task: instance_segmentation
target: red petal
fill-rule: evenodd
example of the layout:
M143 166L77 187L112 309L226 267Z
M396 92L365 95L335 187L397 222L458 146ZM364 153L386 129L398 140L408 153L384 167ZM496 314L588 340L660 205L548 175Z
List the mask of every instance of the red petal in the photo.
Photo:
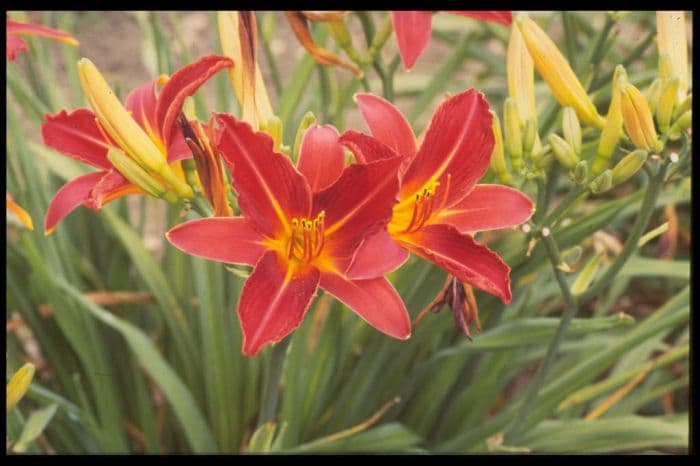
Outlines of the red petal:
M101 169L111 169L112 165L107 158L107 154L113 143L106 140L96 121L94 113L87 109L78 109L69 114L64 110L55 115L47 114L41 128L43 141L45 145L75 159Z
M54 196L47 210L45 221L45 231L48 236L55 228L62 219L85 201L87 200L93 188L107 172L102 171L85 174L74 179L62 186Z
M508 26L510 26L512 22L512 15L511 11L450 11L450 13L467 17L470 17L486 21L499 23Z
M332 125L319 126L314 124L305 133L301 147L297 168L307 179L314 193L326 188L338 179L344 168L344 154L343 149L339 142L339 133Z
M351 151L354 155L356 160L360 163L367 163L389 158L393 158L399 156L395 151L374 137L352 130L346 130L340 138L340 143Z
M372 235L366 236L357 250L350 266L346 274L348 278L355 280L358 279L367 279L383 276L397 269L407 261L409 256L409 252L397 244L385 229L384 229Z
M206 81L220 70L233 66L233 61L226 57L214 55L208 55L191 64L186 66L175 72L163 88L158 98L156 109L156 120L161 138L168 148L173 138L173 133L178 129L174 124L181 110L185 98L194 94Z
M151 138L160 138L156 118L157 90L160 77L151 82L141 85L130 92L125 101L125 107L127 111L131 112L132 116Z
M104 205L125 195L138 193L143 195L143 191L139 188L132 184L115 169L110 169L95 185L84 203L85 206L91 209L99 211Z
M462 281L499 297L507 304L511 301L510 280L509 276L510 268L500 257L485 246L477 243L470 235L460 233L453 227L449 225L427 225L412 233L397 237L397 241L415 253L439 266Z
M318 286L320 274L317 268L310 266L296 266L289 268L286 260L275 251L268 251L261 257L251 275L244 284L238 306L238 312L243 333L243 351L245 355L253 356L266 344L280 341L300 325Z
M392 20L397 39L399 51L407 71L411 69L417 59L426 47L431 35L431 27L432 13L429 11L392 11Z
M451 175L445 207L449 207L464 197L484 174L488 167L494 143L489 106L482 93L471 89L448 99L439 106L432 118L424 140L414 160L408 168L402 181L401 199L412 197L431 179L439 180L441 189L447 188L447 174ZM438 191L436 196L444 196L442 192Z
M6 57L8 61L14 61L17 53L24 52L28 51L28 46L22 38L8 34L6 41Z
M181 131L175 131L171 140L170 145L167 149L167 160L169 164L171 164L177 161L193 157L192 156L192 152L185 140L184 136Z
M444 223L452 225L464 233L513 227L526 221L533 215L535 206L531 199L516 189L500 185L481 184L475 186L467 196L450 208L442 211L436 218L435 223Z
M415 136L408 122L399 110L392 104L381 97L365 93L359 93L355 95L355 100L360 108L364 119L372 135L391 148L401 156L411 159L415 156L417 149Z
M265 251L265 247L261 244L263 237L255 230L249 224L243 217L213 217L194 220L176 226L166 233L166 237L174 246L191 255L222 262L249 265L255 265Z
M36 24L24 23L8 19L6 21L6 32L8 36L12 34L37 35L47 37L74 45L78 44L77 40L69 34L63 31Z
M393 205L395 204L399 186L397 171L401 158L395 157L366 164L355 164L345 168L339 179L327 189L314 195L314 214L325 210L325 243L323 251L331 260L340 273L344 272L350 264L351 260L364 237L383 227L391 218Z
M384 333L392 337L404 340L410 337L411 331L411 325L410 318L404 303L390 282L383 278L378 278L366 280L346 280L334 274L322 274L320 284L322 288L345 304L369 324Z
M290 230L289 223L292 217L308 218L311 204L311 191L307 181L293 166L289 158L273 151L273 139L266 133L253 131L248 123L236 119L230 115L216 114L218 125L217 146L227 164L233 180L233 187L239 195L238 201L241 211L258 231L270 237L278 237L283 232Z

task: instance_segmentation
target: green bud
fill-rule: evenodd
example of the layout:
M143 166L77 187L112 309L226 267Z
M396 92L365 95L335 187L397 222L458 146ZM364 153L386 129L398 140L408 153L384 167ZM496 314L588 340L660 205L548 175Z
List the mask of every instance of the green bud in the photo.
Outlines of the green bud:
M655 113L657 109L657 105L661 96L662 86L663 88L663 82L660 78L656 78L644 93L652 113Z
M268 133L272 138L274 142L273 149L275 152L279 152L281 148L282 141L283 127L281 119L277 116L273 115L265 122L261 122L260 126L260 130Z
M558 135L550 133L549 140L554 155L561 164L568 169L573 169L580 160L569 143Z
M500 121L495 112L492 112L492 128L495 142L490 163L492 169L502 183L509 184L512 182L512 178L510 174L507 170L504 154L503 140Z
M535 118L529 118L525 123L523 131L523 150L525 154L531 154L533 150L537 136L537 124Z
M596 178L589 184L589 188L593 194L599 194L611 189L612 185L612 170L607 169Z
M588 177L588 163L584 160L580 160L576 165L574 169L574 181L578 184L583 184L587 181Z
M678 131L682 131L688 129L692 124L692 110L688 110L681 114L678 118L673 124L673 129Z
M573 295L582 295L589 287L598 270L601 260L604 256L604 252L599 252L588 261L572 284L571 287L571 291Z
M141 166L119 149L112 147L107 154L107 158L122 175L128 180L152 196L159 198L163 198L171 203L177 203L178 199L174 193L166 189L163 184L145 171Z
M548 166L552 161L554 157L550 146L551 145L547 144L542 146L540 150L532 153L531 157L536 168L544 168Z
M571 145L576 155L580 155L581 153L582 140L580 123L575 111L572 107L565 107L562 114L562 128L565 140Z
M311 111L307 111L303 117L297 131L293 148L292 155L292 159L296 161L299 156L300 149L304 134L309 127L316 123L316 117Z
M505 147L511 158L511 164L514 169L519 171L523 168L522 155L522 140L521 127L519 115L516 102L512 97L507 97L504 103L504 125Z
M665 82L661 92L656 110L656 120L659 126L659 130L663 133L669 129L674 108L676 105L678 89L680 81L677 77L675 77Z
M681 101L677 107L675 113L674 111L674 116L677 117L681 115L687 111L692 109L692 94L691 94Z
M648 152L644 150L639 149L630 153L618 162L612 170L612 185L616 186L626 181L636 173L643 166L646 161L648 156Z

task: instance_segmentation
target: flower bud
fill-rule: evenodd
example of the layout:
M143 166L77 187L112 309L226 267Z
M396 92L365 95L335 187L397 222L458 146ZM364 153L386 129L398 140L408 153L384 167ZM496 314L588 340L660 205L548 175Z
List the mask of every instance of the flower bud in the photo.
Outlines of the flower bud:
M689 89L690 79L687 49L687 39L685 21L685 16L683 11L657 11L656 15L658 32L657 37L658 48L660 58L667 55L669 58L671 71L670 77L677 77L679 80L679 86L677 92L678 100L683 100Z
M621 89L621 107L624 126L631 140L637 147L652 152L660 152L663 147L657 136L649 106L646 100L639 90L634 86L630 84L626 84Z
M296 161L298 159L302 141L303 141L303 137L307 129L317 121L315 115L311 111L307 111L303 117L296 133L292 154L292 159Z
M673 72L670 55L665 53L659 55L658 71L660 80L665 81L673 77Z
M273 150L279 153L282 142L282 135L283 131L282 122L280 118L273 114L266 122L261 122L261 130L269 134L272 138L274 142Z
M522 142L524 154L531 154L535 149L537 144L536 143L539 138L537 131L537 123L535 118L530 118L525 121L525 123L522 136L524 138Z
M650 107L650 111L651 111L653 115L656 111L659 100L661 95L661 91L663 86L663 82L660 78L656 78L652 83L647 89L644 94Z
M522 157L522 136L520 124L520 118L518 113L517 104L513 98L507 97L504 103L504 122L505 146L511 158L511 163L514 170L521 170L523 166Z
M599 194L604 192L612 188L612 170L607 169L592 181L589 184L589 188L593 194Z
M674 113L674 116L677 117L681 115L692 108L692 94L691 94L681 101L680 102Z
M623 66L618 65L615 70L612 86L612 96L605 124L601 133L596 158L592 167L592 174L597 175L606 168L619 140L623 134L623 122L621 108L620 86L627 81L627 76Z
M566 140L555 134L550 134L549 141L553 152L558 161L567 169L573 169L579 161L578 157L571 146Z
M512 182L512 178L510 174L507 170L504 154L504 148L500 121L495 112L492 112L492 127L495 141L490 163L492 169L500 181L505 184L509 184Z
M692 110L687 110L674 122L673 127L674 130L682 131L692 126Z
M627 155L616 164L612 171L612 185L616 186L626 181L634 175L643 166L646 161L648 156L648 152L641 149L637 149Z
M582 145L581 127L575 111L572 107L566 107L563 109L562 120L562 128L565 140L570 144L577 155L581 155Z
M29 387L33 378L35 371L35 366L30 363L26 363L16 372L12 376L7 384L6 391L6 410L8 411L14 407L25 394Z
M574 169L574 181L578 184L582 185L587 181L588 175L588 163L584 160L580 160L576 165Z
M522 34L524 41L538 71L545 81L559 103L563 106L572 106L581 120L585 123L600 128L604 125L605 119L599 115L595 106L567 61L553 42L540 27L525 14L521 14L516 19L516 23Z
M571 287L571 293L574 295L582 295L589 287L598 270L601 260L605 253L603 252L599 252L588 261L572 284Z
M150 175L138 164L119 149L112 147L107 154L107 158L118 171L123 176L132 183L137 186L150 195L159 198L163 198L172 203L177 203L177 198L173 193L169 191L157 180Z
M656 111L656 120L659 126L659 130L664 134L669 128L673 112L676 105L677 96L677 92L679 84L679 79L675 77L665 82L661 92Z

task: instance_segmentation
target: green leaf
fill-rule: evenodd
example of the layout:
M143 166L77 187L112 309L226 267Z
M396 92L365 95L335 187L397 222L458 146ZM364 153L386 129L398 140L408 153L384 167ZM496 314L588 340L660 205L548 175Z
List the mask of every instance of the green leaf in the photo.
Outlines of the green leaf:
M246 451L251 452L266 453L271 450L271 446L276 432L276 422L266 422L259 427L252 435Z
M325 452L342 453L394 453L415 451L411 449L420 442L421 438L402 424L392 422L364 431L353 436L333 441L327 441L328 437L312 441L287 450L288 453L321 453Z
M37 439L42 433L55 414L58 407L55 403L33 412L28 419L21 434L19 439L13 448L13 452L21 453L26 451L30 443Z

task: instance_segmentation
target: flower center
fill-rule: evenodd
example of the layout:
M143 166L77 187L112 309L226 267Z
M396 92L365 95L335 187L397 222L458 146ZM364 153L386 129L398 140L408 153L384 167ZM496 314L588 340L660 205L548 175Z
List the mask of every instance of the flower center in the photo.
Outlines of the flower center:
M442 185L438 180L431 180L418 192L414 195L413 209L410 220L402 232L411 232L415 231L425 224L432 214L442 209L445 205L449 192L450 187L451 175L447 174L445 185L438 196L439 187ZM440 196L440 199L435 199Z
M314 219L296 218L291 218L291 232L287 246L287 255L290 260L293 257L300 261L308 263L319 255L324 245L324 224L325 212L321 211Z

